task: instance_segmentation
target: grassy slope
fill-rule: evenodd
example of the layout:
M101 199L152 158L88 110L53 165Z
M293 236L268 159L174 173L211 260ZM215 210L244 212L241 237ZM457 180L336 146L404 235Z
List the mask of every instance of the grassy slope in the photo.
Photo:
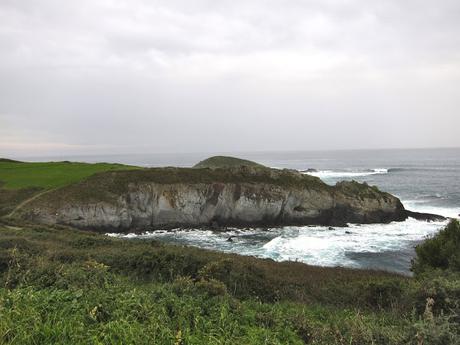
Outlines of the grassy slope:
M0 161L0 179L3 183L3 188L8 189L21 189L34 187L48 189L64 186L81 180L95 173L104 171L125 169L132 169L132 167L119 164L101 163L94 164L71 162L61 162L29 163Z
M0 284L5 288L0 288L0 342L15 344L50 343L75 344L112 343L159 344L299 344L315 340L317 344L368 344L380 337L398 345L406 336L408 322L399 316L409 312L401 305L395 314L390 307L391 301L400 299L400 296L376 296L373 284L380 289L407 284L407 278L376 272L318 268L296 263L280 263L183 247L164 245L154 242L126 241L63 228L50 228L21 225L21 229L0 224Z
M0 158L0 162L9 163L21 163L21 161L14 160L5 158Z
M459 321L448 317L449 313L459 313L460 277L454 272L433 272L426 268L426 275L411 279L373 271L313 267L297 263L282 263L153 242L119 240L71 229L42 227L9 223L0 226L0 343L17 344L55 343L68 344L237 344L420 344L422 338L425 344L459 344ZM427 296L435 298L435 308L427 314L424 309Z
M94 164L82 163L60 162L30 163L13 161L6 159L0 159L0 216L10 213L16 206L29 199L38 193L60 187L77 182L93 174L98 172L120 170L135 169L136 167L127 166L119 164L100 163Z

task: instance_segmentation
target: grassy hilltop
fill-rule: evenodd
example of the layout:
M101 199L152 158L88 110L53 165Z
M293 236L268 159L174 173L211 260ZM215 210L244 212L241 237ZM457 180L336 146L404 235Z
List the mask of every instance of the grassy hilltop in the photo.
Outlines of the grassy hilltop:
M79 181L98 172L117 170L133 169L134 167L120 164L106 163L97 163L93 164L76 162L50 162L40 163L20 162L3 159L0 159L0 179L3 183L3 188L8 189L39 188L44 189L48 189L60 187Z
M229 168L245 166L250 167L256 167L263 168L264 166L258 163L248 160L233 157L223 156L213 156L197 163L194 167L195 168Z
M414 268L415 276L411 278L378 271L315 267L293 262L277 262L181 246L162 244L155 241L121 240L90 232L59 226L48 227L0 217L0 344L232 344L313 344L334 345L399 344L429 345L460 344L460 258L458 249L460 244L460 224L454 220L438 235L418 247ZM3 182L0 199L10 192L26 198L66 185L73 186L89 179L104 179L103 171L134 169L124 165L71 163L24 163L0 161L0 178ZM170 170L158 170L161 178L176 179ZM144 176L142 169L134 175ZM13 199L8 199L10 209Z
M87 163L71 162L41 162L37 163L23 162L16 161L2 158L0 161L0 216L13 211L16 206L38 194L50 190L68 185L82 180L98 172L137 169L136 167L128 166L120 164L102 163L91 164Z

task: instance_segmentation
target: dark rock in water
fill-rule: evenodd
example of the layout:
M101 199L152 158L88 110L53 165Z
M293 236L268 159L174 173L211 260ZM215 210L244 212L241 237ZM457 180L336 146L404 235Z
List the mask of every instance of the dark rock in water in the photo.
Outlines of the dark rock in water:
M345 234L351 234L353 233L349 231L345 231Z
M313 168L309 168L305 170L301 170L301 172L309 173L310 172L314 172L314 173L318 172L318 170Z
M233 236L230 236L227 240L227 242L233 242Z
M332 227L327 228L330 230L334 230L334 228Z
M407 217L410 217L415 219L429 222L434 221L441 221L446 220L446 217L439 215L428 213L423 213L406 210L406 213Z

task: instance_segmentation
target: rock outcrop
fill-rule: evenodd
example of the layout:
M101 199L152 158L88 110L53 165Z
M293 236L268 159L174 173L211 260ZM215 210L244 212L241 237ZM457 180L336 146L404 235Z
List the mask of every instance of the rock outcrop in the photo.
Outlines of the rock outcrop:
M194 168L209 168L213 169L220 168L228 168L249 167L256 167L263 168L264 166L258 163L248 160L238 158L234 157L224 156L213 156L201 161L194 166Z
M406 210L406 215L417 220L428 221L428 222L437 221L442 221L446 220L446 217L440 215L428 213L413 212L413 211Z
M106 172L94 175L81 182L46 193L28 204L18 213L23 218L47 224L64 224L76 227L106 231L127 231L178 227L221 226L265 226L317 224L339 226L349 223L376 223L405 220L408 215L399 199L374 187L355 182L342 182L330 187L316 177L305 175L295 171L243 166L229 169L161 168Z

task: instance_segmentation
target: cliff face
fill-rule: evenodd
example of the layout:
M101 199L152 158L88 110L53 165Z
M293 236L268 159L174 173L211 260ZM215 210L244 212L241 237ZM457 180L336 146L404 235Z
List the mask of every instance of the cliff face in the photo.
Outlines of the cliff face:
M126 171L98 174L80 183L50 192L35 200L21 211L22 217L47 224L65 224L83 228L117 231L179 227L230 225L240 226L261 225L267 226L303 224L342 225L348 222L362 223L386 222L406 219L406 213L399 199L376 188L354 182L343 182L332 187L322 183L319 179L294 172L243 167L236 169L217 170L203 169L149 169L138 171Z

